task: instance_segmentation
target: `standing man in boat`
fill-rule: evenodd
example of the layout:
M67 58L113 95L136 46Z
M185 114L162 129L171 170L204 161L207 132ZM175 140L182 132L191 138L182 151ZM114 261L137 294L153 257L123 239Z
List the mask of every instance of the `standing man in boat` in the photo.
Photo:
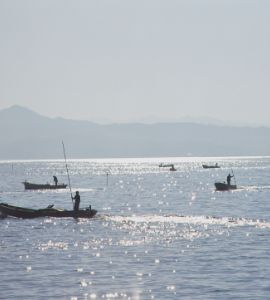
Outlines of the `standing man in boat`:
M72 198L75 200L74 207L74 211L78 211L79 209L80 202L80 198L79 191L76 191L75 196Z
M234 176L229 173L227 177L227 183L229 187L231 184L231 178L234 177Z
M56 187L58 183L58 180L56 176L53 176L53 179L54 181Z

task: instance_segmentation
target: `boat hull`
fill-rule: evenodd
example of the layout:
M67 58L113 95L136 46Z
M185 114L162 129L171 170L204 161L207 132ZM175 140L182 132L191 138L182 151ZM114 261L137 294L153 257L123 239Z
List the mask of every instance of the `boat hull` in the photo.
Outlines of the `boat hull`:
M48 184L38 184L30 183L25 181L24 183L23 181L24 186L26 190L33 190L50 189L64 189L68 186L65 184L60 184L56 185Z
M159 168L164 167L170 167L170 169L168 170L172 171L176 171L176 167L175 169L174 164L165 164L161 163L159 166Z
M14 206L4 203L0 203L0 210L2 217L9 216L19 218L27 219L31 219L41 217L48 217L65 218L69 217L76 218L91 218L95 216L97 212L96 210L88 208L77 211L71 210L64 210L52 208L36 209L32 209Z
M220 168L220 166L212 165L202 165L203 168L207 169L212 168L210 169L215 168Z
M237 189L237 186L235 185L229 185L226 183L220 182L216 182L215 184L216 190L220 191L224 191L233 190Z

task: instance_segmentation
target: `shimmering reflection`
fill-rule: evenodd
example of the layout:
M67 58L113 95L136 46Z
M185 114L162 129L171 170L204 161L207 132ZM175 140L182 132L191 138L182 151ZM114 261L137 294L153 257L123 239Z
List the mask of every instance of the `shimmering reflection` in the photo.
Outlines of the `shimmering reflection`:
M128 238L120 240L119 244L123 246L132 246L147 243L170 243L178 239L193 240L199 238L206 238L211 235L228 233L228 231L231 227L242 226L251 226L259 228L270 228L270 223L268 222L257 220L250 220L242 218L214 217L196 216L198 217L188 216L166 216L150 215L148 216L105 216L105 220L110 223L104 223L103 226L109 226L114 230L120 230L128 234Z
M270 158L236 158L189 158L171 158L107 160L68 160L73 190L80 190L82 207L91 205L98 210L97 216L89 220L58 219L48 218L29 220L19 220L10 218L0 219L0 256L1 268L0 299L176 299L268 299L270 275L269 258L269 237L270 219L269 182ZM39 208L53 204L57 207L72 209L72 203L69 190L53 191L24 191L21 181L50 182L53 174L58 176L59 182L67 182L65 166L62 160L53 161L32 161L0 162L0 201L20 206ZM218 180L224 180L232 167L240 190L233 192L215 192L213 183ZM223 167L217 170L204 170L201 164L215 162ZM157 167L161 163L174 163L177 171L173 172Z

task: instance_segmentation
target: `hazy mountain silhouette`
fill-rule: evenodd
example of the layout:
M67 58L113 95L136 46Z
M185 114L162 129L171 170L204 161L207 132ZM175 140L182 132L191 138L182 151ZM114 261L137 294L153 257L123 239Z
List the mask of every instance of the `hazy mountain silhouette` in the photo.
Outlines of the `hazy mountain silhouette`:
M38 114L26 108L18 106L14 106L0 111L0 159L30 159L63 158L61 141L64 140L69 158L140 157L185 156L189 155L196 156L255 155L270 155L270 128L264 127L253 128L249 127L234 127L198 124L192 123L171 123L141 124L137 123L101 125L87 121L70 120L59 118L49 118Z

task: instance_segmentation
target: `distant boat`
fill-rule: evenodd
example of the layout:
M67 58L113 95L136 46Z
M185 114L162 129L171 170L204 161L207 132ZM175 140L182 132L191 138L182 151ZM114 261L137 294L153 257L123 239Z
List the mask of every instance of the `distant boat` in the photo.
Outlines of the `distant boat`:
M56 209L52 207L49 207L41 209L34 209L19 207L11 205L4 203L0 203L0 210L2 217L5 217L9 216L19 218L27 219L31 219L41 217L54 217L59 218L64 217L64 218L68 217L77 218L91 218L95 216L97 212L96 210L90 208L82 209L77 211L71 210Z
M233 190L237 189L237 185L230 185L232 184L228 185L227 183L223 182L216 182L215 185L217 191L224 191Z
M203 164L202 167L206 169L211 168L220 168L220 167L217 163L214 165L209 165Z
M48 184L50 183L44 184L38 184L32 183L25 181L21 183L23 183L26 190L33 190L50 189L64 189L68 186L65 184L56 184L58 185L52 184Z
M161 163L160 162L159 167L171 167L173 165L171 164L165 164Z
M176 171L176 167L175 169L174 164L166 164L161 163L159 164L159 168L162 167L170 167L170 169L168 170L172 171Z

